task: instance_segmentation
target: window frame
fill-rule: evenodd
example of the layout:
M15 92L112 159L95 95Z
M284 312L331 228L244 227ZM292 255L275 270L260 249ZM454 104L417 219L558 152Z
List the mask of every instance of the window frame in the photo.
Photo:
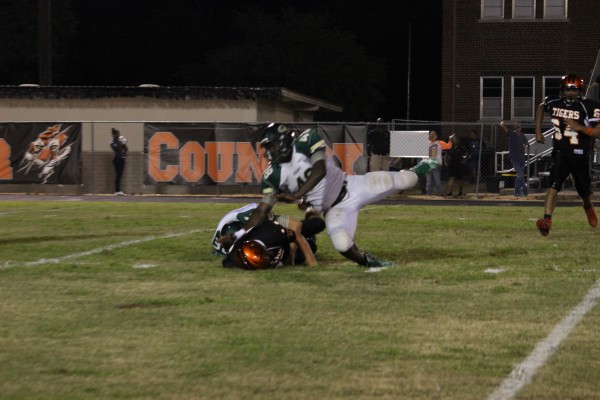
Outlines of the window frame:
M535 19L536 17L536 0L526 0L532 3L532 5L527 7L532 8L531 12L532 11L531 15L525 16L517 16L516 14L517 6L517 2L522 1L524 0L513 0L512 3L512 17L513 19L522 20L528 20ZM519 7L523 8L526 6L520 6Z
M548 4L550 0L544 0L544 13L543 18L546 19L567 19L568 17L568 0L561 0L559 1L564 1L563 10L563 14L560 16L553 15L551 16L548 15L548 10L549 6ZM557 6L553 6L551 7L555 7Z
M535 119L536 101L535 103L536 87L535 76L511 76L511 120L532 121ZM527 97L519 96L520 97L515 96L515 91L516 87L515 82L516 79L527 79L531 81L531 96ZM526 98L530 99L531 104L528 116L516 115L515 111L516 109L516 98Z
M557 79L559 82L558 89L558 93L555 95L560 95L560 81L562 77L563 76L557 76L550 75L546 76L542 76L542 100L546 98L547 96L551 96L555 94L548 94L547 91L547 86L548 88L547 81L549 79Z
M481 20L501 20L505 18L505 11L504 13L505 5L505 1L507 0L499 0L501 4L500 5L499 7L500 11L500 15L498 16L488 16L485 14L485 10L491 8L490 6L486 7L486 2L493 1L491 0L481 0L481 9L480 16ZM498 7L493 7L496 8Z
M504 88L504 76L480 76L480 120L485 121L503 119L504 111L504 95L505 97ZM484 79L500 79L500 87L501 93L499 98L493 97L483 97L484 89ZM495 99L499 99L499 112L497 115L489 116L484 116L484 109L490 109L483 106L486 98Z

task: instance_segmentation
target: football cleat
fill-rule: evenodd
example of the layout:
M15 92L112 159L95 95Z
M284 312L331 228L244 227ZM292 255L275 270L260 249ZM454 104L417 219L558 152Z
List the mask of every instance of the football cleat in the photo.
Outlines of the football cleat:
M584 205L584 210L586 214L588 222L591 227L597 227L598 221L593 205L590 205L587 209Z
M548 218L541 218L536 221L536 226L537 228L543 236L548 236L552 224L552 220Z
M421 161L415 166L409 169L414 172L419 176L424 175L429 172L435 169L439 166L439 161L435 158L426 158Z
M395 265L397 264L390 260L381 260L368 253L365 252L364 254L367 262L365 266L368 267L392 267L397 266Z

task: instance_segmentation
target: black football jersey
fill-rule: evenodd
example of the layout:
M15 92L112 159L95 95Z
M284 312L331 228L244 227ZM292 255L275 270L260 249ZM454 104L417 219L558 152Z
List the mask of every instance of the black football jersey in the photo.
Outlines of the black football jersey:
M568 103L559 98L546 98L544 102L545 109L550 115L551 121L554 126L553 141L553 145L554 151L559 151L571 155L579 157L587 157L595 139L580 132L572 131L565 122L565 118L576 120L583 125L592 127L596 125L600 122L600 103L590 99L583 99L579 101Z
M287 229L272 220L267 220L251 229L239 239L235 243L223 263L224 266L235 266L234 255L238 247L248 240L257 240L263 243L269 252L270 266L273 267L281 266L288 255L290 250L290 243L295 242L295 233L291 230Z

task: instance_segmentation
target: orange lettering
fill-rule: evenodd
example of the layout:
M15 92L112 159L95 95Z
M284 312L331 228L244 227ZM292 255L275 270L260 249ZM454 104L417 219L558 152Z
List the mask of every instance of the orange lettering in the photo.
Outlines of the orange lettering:
M256 152L253 148L251 143L245 142L237 142L238 165L235 177L235 182L246 183L251 183L253 180L253 176L256 180L261 181L263 172L268 166L268 160L264 157L260 148L260 144L256 143Z
M363 144L359 143L335 143L333 146L333 151L336 156L341 162L342 166L341 167L344 172L349 175L354 175L354 164L363 154Z
M0 180L13 180L13 169L10 164L11 148L9 144L2 138L0 138Z
M199 143L194 141L189 141L180 149L180 173L184 180L187 182L193 183L198 181L205 175L205 151Z
M233 175L233 155L235 146L235 142L206 142L205 145L208 156L208 174L213 181L218 182L224 182Z
M157 182L169 182L173 180L178 173L178 167L173 165L168 165L165 169L161 169L160 161L161 151L161 146L165 145L167 149L177 149L179 145L179 141L173 133L169 132L157 132L149 139L148 146L148 174Z

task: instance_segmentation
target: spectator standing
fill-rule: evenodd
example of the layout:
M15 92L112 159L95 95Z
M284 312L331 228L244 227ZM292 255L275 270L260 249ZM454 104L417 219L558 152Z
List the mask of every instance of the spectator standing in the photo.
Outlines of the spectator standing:
M470 133L469 144L469 158L468 162L469 166L469 172L472 183L477 183L478 172L479 168L479 162L481 150L481 145L478 133L475 129L472 129Z
M125 167L128 150L127 141L125 137L121 135L119 130L112 128L112 135L113 139L110 145L114 153L113 162L114 167L115 171L115 195L125 195L121 188L122 177Z
M429 157L437 159L439 166L436 168L426 173L426 182L427 180L426 193L428 195L432 195L435 186L435 192L437 196L441 196L442 194L441 176L442 156L442 146L438 139L438 135L436 131L432 130L429 134Z
M446 196L453 196L455 183L458 189L457 197L463 197L464 177L467 173L468 165L467 166L468 156L468 152L461 140L458 137L456 133L455 133L450 136L449 140L451 147L447 152L447 168L449 180L448 181L448 188Z
M515 170L516 176L514 187L514 194L515 198L519 198L521 195L527 198L528 194L527 181L525 177L525 164L526 160L525 155L525 150L527 149L528 143L527 139L523 133L521 124L518 122L514 124L511 130L508 129L504 121L500 121L500 126L505 133L508 134L509 146L509 155L512 165Z
M390 133L385 122L382 118L378 118L376 122L375 128L368 132L367 143L367 149L370 156L369 161L369 169L371 172L376 171L388 171L390 164Z

